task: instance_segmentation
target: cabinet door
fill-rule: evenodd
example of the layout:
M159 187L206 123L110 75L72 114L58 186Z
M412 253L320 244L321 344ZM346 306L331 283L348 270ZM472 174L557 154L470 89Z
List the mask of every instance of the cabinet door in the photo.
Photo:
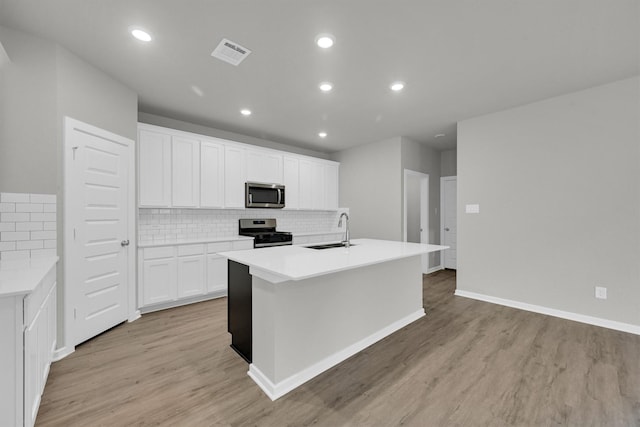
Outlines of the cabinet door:
M299 209L313 209L313 163L307 160L299 160ZM286 193L286 187L285 189L285 195Z
M40 401L40 387L41 377L39 372L41 353L39 350L39 337L41 333L42 324L41 319L42 312L40 310L36 315L32 322L24 331L24 421L24 425L33 426L35 420Z
M170 206L171 200L171 139L169 135L159 133L143 129L140 129L139 134L138 148L139 180L139 206L165 207Z
M244 208L246 175L245 170L245 149L233 146L225 146L225 170L224 174L225 178L225 187L224 191L225 207L230 208Z
M312 209L317 210L322 210L326 209L325 186L325 173L323 164L314 162L312 165L312 181L311 185L312 203Z
M212 254L207 256L207 292L222 291L227 291L227 259L218 255Z
M172 206L177 207L197 207L199 202L200 156L200 143L196 140L179 137L172 137Z
M175 300L177 296L176 267L176 263L174 258L163 258L165 259L145 260L143 263L143 281L142 285L143 301L143 305L148 305L171 301Z
M299 160L294 157L288 157L286 155L283 159L283 182L285 186L285 209L297 209L300 207L299 190Z
M339 205L339 171L338 164L331 163L327 163L324 167L325 202L325 210L337 210Z
M247 165L247 181L254 182L271 183L282 184L283 166L283 158L282 154L267 151L248 149L246 153Z
M221 208L224 204L224 145L206 141L202 141L200 148L200 207L205 208Z
M204 255L197 255L193 256L178 257L177 265L178 269L177 277L178 287L178 298L184 298L204 294L205 292L205 274Z

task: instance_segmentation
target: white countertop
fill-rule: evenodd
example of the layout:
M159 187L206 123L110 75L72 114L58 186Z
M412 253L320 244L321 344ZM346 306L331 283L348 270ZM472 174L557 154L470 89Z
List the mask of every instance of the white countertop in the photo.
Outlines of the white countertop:
M32 292L33 290L51 270L56 264L58 260L57 256L53 257L47 257L26 259L22 260L0 261L0 297L28 294Z
M138 245L139 248L151 247L166 246L182 245L191 244L223 242L229 242L245 240L253 240L253 237L243 236L232 236L216 238L188 239L174 239L157 241L151 241L139 242Z
M413 256L444 250L446 246L368 239L353 239L351 248L335 248L320 250L307 248L303 245L285 246L226 252L218 253L229 259L249 266L251 274L256 275L274 283L290 280L301 280L322 275Z

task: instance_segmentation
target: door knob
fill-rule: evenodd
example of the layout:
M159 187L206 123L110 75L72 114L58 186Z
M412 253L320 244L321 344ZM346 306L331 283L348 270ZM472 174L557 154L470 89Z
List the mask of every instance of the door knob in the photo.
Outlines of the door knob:
M130 244L129 240L122 240L121 242L121 246L124 247L129 245Z
M445 227L445 231L449 231L451 230L447 227L446 229Z

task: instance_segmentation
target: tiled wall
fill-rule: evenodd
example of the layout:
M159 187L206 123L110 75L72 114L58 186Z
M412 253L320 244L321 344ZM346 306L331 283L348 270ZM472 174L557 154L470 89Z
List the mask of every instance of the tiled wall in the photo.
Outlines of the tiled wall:
M44 194L9 193L0 193L0 260L7 260L56 255L56 195Z
M323 232L329 233L343 231L337 226L340 213L349 209L342 209L337 212L303 211L292 211L269 209L232 210L167 209L166 209L139 209L138 233L140 242L167 241L181 239L217 238L237 236L238 232L238 218L277 218L277 230L290 232L297 234Z

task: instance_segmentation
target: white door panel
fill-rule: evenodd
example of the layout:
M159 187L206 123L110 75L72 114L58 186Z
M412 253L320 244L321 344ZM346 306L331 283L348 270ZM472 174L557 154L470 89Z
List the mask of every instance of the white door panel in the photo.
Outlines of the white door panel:
M456 255L457 245L457 181L456 177L445 177L441 179L441 203L442 233L441 238L442 244L450 248L443 251L443 259L444 257L443 267L451 269L457 269L457 263Z
M128 319L129 272L127 247L122 246L120 242L135 238L129 235L128 210L134 207L129 205L129 188L131 146L116 140L108 133L100 134L100 130L88 126L84 130L82 124L67 128L67 136L74 152L69 166L66 187L69 202L67 208L70 242L70 256L66 264L69 279L67 284L71 297L73 316L72 336L75 344L82 342Z

